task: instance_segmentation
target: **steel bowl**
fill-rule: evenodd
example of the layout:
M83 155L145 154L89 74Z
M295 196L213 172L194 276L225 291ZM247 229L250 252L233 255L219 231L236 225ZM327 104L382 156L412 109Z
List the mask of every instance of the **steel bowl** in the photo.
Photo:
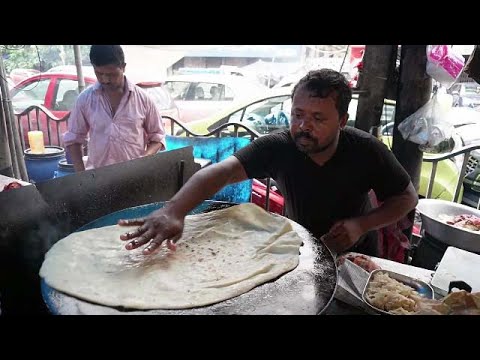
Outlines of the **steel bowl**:
M480 217L480 210L456 203L443 200L433 199L421 199L416 207L419 212L422 220L422 228L427 233L437 240L448 245L473 252L480 253L480 231L475 231L450 225L441 220L441 215L446 215L453 216L465 214L470 214Z

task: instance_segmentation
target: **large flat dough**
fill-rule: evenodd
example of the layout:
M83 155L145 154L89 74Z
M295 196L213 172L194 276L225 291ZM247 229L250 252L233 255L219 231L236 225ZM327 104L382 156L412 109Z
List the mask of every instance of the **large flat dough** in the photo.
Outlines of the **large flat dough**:
M143 247L129 251L124 248L125 242L119 239L120 234L125 233L128 229L115 225L74 233L57 242L48 252L39 272L48 285L60 291L84 300L108 306L142 309L183 309L213 304L242 294L295 268L299 261L299 249L303 241L286 218L271 214L254 204L247 203L216 211L186 216L184 233L177 243L177 252L171 252L162 244L161 250L151 255L141 254Z

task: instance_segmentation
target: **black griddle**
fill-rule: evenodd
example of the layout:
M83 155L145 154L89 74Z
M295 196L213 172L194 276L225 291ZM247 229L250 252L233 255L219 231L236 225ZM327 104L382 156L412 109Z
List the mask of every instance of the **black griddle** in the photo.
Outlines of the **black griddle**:
M266 314L277 315L312 315L321 314L332 301L337 282L337 270L333 255L322 242L314 237L302 226L292 221L293 227L303 239L303 244L300 249L300 258L299 265L293 270L272 281L259 286L240 296L208 306L181 310L139 310L116 308L91 303L60 292L48 286L43 280L41 285L43 298L51 313L65 315L211 315L215 314L222 315L238 314L245 315ZM100 219L91 225L81 229L112 225L120 218L131 218L143 215L164 205L157 203L124 210ZM230 203L206 201L190 213L195 213L211 211L234 205Z

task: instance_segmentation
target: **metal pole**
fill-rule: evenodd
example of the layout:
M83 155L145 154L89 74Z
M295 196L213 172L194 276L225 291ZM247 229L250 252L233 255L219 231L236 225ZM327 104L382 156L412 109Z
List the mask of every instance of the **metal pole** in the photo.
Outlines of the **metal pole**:
M10 157L13 171L13 178L19 178L21 177L19 168L18 163L19 162L16 155L14 139L12 126L11 121L9 121L8 111L7 108L8 104L3 102L2 101L1 110L2 114L4 117L4 121L6 129L7 139L7 145L10 153ZM2 98L6 98L3 96L2 94Z
M272 57L272 61L271 62L272 66L269 72L268 84L268 88L272 87L271 86L271 82L272 76L273 66L275 59L275 57Z
M77 69L78 85L79 93L81 93L85 88L85 82L83 74L81 58L81 54L80 47L79 45L73 45L75 61L76 69Z
M0 114L0 174L9 177L13 177L13 170L10 151L7 133L7 128L5 118L5 113L3 110L3 93L0 92L0 96L2 100L2 104ZM5 80L2 78L0 78L0 82L3 82Z
M16 162L14 168L17 172L15 175L16 178L28 181L28 177L25 163L20 139L19 130L17 126L8 87L8 85L3 80L0 84L3 95L3 104L5 116L5 122L7 126L7 130L10 134L10 143L9 145L11 153L11 160ZM0 56L0 75L4 80L6 77L6 73L2 58Z
M6 78L6 73L3 68L3 59L0 59L2 68L0 71L0 75L2 79L0 86L1 97L2 101L0 105L0 110L4 124L5 131L6 135L6 146L10 154L10 161L13 173L12 177L16 178L20 178L20 172L14 144L14 139L12 125L9 119L8 102L9 96L9 92L8 85L2 80Z
M0 174L6 176L13 177L13 171L10 151L8 139L7 128L5 118L6 114L4 110L4 95L3 90L6 79L3 75L0 78L0 98L1 102L0 107ZM3 74L3 59L0 53L0 75Z

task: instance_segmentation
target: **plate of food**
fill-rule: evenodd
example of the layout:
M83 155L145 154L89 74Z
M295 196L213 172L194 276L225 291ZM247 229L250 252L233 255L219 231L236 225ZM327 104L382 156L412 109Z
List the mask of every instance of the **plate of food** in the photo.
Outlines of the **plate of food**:
M382 269L378 269L371 272L366 284L362 295L363 301L378 313L390 315L409 315L417 313L419 311L424 300L430 300L434 299L434 293L433 289L429 284L417 279L390 271Z

